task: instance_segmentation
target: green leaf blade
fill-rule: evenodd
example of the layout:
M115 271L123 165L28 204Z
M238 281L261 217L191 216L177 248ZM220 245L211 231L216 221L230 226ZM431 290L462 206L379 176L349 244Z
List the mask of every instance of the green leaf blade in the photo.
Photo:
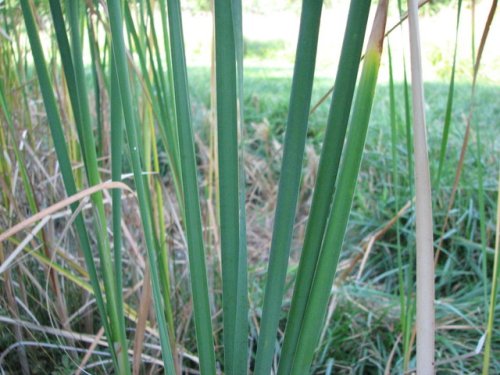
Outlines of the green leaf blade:
M351 2L341 55L330 110L324 144L322 150L318 171L318 175L310 212L293 296L278 370L279 374L288 374L292 365L294 355L307 300L311 285L330 209L350 112L359 65L366 27L370 6L370 1L360 0Z
M315 66L317 46L322 7L322 0L305 0L302 4L302 9L299 36L286 131L282 165L279 186L269 264L267 273L268 277L265 294L260 333L258 343L255 370L255 374L268 374L271 369L275 342L283 294L298 196L310 105Z

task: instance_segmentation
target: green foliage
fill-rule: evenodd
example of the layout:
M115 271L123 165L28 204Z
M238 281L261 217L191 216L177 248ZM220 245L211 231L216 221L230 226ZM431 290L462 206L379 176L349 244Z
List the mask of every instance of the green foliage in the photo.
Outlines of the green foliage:
M268 40L262 41L245 39L244 44L244 56L247 58L255 58L263 60L271 58L274 58L279 55L285 46L285 42L282 40Z
M435 14L439 12L442 9L446 7L450 6L450 4L454 3L454 0L429 0L429 5L424 8L424 12L429 15Z
M134 193L114 189L109 195L100 191L81 204L71 205L71 214L59 213L23 247L23 252L1 276L0 319L9 318L0 340L2 370L15 373L23 353L13 346L17 339L35 341L24 348L34 373L69 374L81 362L90 342L70 334L84 332L94 336L102 325L105 336L86 365L91 373L129 373L135 360L144 371L158 369L159 356L167 374L193 371L205 374L281 373L400 373L413 367L415 213L413 207L412 158L408 88L391 70L402 61L399 51L391 52L389 85L376 85L382 39L364 51L363 73L358 73L370 1L352 0L331 106L321 105L310 114L311 107L332 86L332 77L314 77L322 0L302 1L301 23L294 70L243 68L243 55L251 61L281 59L287 42L278 38L263 42L243 39L242 3L236 0L214 1L215 41L213 71L206 67L188 67L179 1L45 2L21 0L24 26L11 27L20 16L12 1L0 2L0 13L11 38L0 37L0 72L4 78L0 87L0 181L2 187L0 224L3 230L45 207L107 179L128 184ZM463 143L462 121L472 104L468 85L451 80L452 84L425 84L431 167L441 186L433 195L437 218L434 233L443 237L436 269L436 321L445 328L437 333L437 361L448 361L437 370L461 373L487 371L480 355L466 356L474 350L488 318L492 372L500 369L499 317L487 302L494 263L495 211L498 160L495 127L500 115L495 100L500 94L497 86L477 87L472 131L475 153L467 152L453 210L447 211L448 198L453 188L456 162ZM29 233L30 227L0 243L0 262L4 261ZM301 5L299 1L245 2L245 9L270 10ZM187 1L187 9L207 12L211 1ZM434 56L433 64L451 60L444 49ZM444 65L443 77L450 78L450 69L466 69L452 63ZM21 331L12 321L33 324ZM399 218L391 222L406 202L410 202ZM443 216L449 215L448 229L443 227ZM384 25L378 24L378 36L383 36ZM150 279L146 278L145 262L150 268ZM369 240L383 229L372 246ZM91 65L84 65L91 51Z
M212 6L210 5L212 4L211 0L188 0L186 2L191 10L195 12L205 12L210 11Z

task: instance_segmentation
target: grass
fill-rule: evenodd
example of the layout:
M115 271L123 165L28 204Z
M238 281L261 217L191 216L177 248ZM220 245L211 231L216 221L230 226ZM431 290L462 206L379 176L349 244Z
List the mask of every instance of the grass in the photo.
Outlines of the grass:
M365 366L373 367L372 359L358 361L370 345L372 333L381 341L382 347L369 349L379 351L379 367L388 356L395 339L387 340L387 336L397 324L397 272L398 266L395 257L388 257L395 249L395 234L392 229L377 244L358 284L355 279L339 288L339 312L335 311L332 320L336 322L328 333L332 339L347 331L353 336L352 341L344 337L341 342L352 342L351 346L336 352L336 357L341 358L338 368L351 367L357 372ZM404 145L405 138L404 131L400 131L397 142L399 155L397 169L400 174L399 186L393 185L389 166L392 162L390 146L390 127L388 121L389 103L388 86L382 83L377 89L359 183L366 191L355 195L349 228L347 234L346 252L340 260L345 264L359 253L364 239L392 217L396 209L393 191L398 188L402 197L410 198L409 179ZM468 152L456 207L453 213L454 228L450 234L448 254L457 254L447 263L442 263L448 269L438 268L438 275L456 275L438 284L436 296L447 296L460 307L454 313L447 307L437 307L438 322L448 319L467 321L463 318L472 313L476 326L480 326L481 313L474 311L481 301L482 276L480 264L480 247L473 244L479 239L477 202L476 153ZM277 88L290 88L291 78L274 70L250 69L246 73L246 102L255 104L246 106L248 129L247 151L252 162L265 159L262 165L269 165L272 169L260 179L261 186L272 185L278 178L279 169L271 167L279 165L279 160L267 161L268 145L258 132L258 124L269 122L269 142L275 154L279 152L283 138L282 130L287 99L285 95L276 96ZM429 106L426 113L429 130L429 144L432 173L437 173L441 138L439 131L442 125L448 87L446 83L433 82L425 85L425 98L434 105ZM440 191L435 192L435 201L438 206L436 234L453 182L455 165L460 149L465 127L456 126L451 133ZM500 90L497 86L480 85L477 94L476 122L483 132L491 133L492 125L499 114L493 103ZM484 183L489 208L486 217L494 218L494 199L496 192L495 169L498 162L498 143L494 137L482 136L482 151L490 156L485 162L484 168L492 172ZM255 233L265 229L272 208L265 205L276 196L262 190L262 197L253 201L261 206L249 206L249 214L253 225L262 225L260 229L254 228ZM313 119L325 118L328 110L325 103L311 117L313 128L317 125L317 132L309 134L306 147L313 151L303 168L309 172L319 149L319 142L325 129ZM452 117L457 122L462 121L468 110L470 85L458 82L455 92L455 104ZM480 336L477 332L471 336L469 330L464 328L443 332L448 343L463 340L468 343L459 351L473 350ZM197 93L203 92L203 83L208 81L208 71L197 68L191 71L193 95L203 102ZM265 245L260 241L249 245L250 259L260 259L252 268L258 278L262 272L260 262L265 262L267 255L260 252ZM410 231L415 220L412 215L405 214L402 224L402 244L404 248L415 241ZM301 215L307 214L310 196L309 177L307 173L303 178ZM313 97L319 99L329 86L329 79L316 79ZM255 283L251 293L253 305L258 306L262 303L262 283ZM296 241L290 264L290 277L294 277L294 266L297 262L298 246ZM305 225L298 216L296 233L299 241ZM358 347L357 334L365 331L366 346ZM492 250L493 229L491 221L489 227L489 255ZM465 369L480 368L480 359L471 359L476 365L466 364ZM400 129L404 103L399 103L397 110ZM381 310L378 320L364 307L365 303L372 310ZM364 299L359 304L352 302L352 295ZM396 84L396 94L401 95L403 84ZM410 254L405 250L403 256L404 264L409 260ZM379 321L387 315L391 324ZM493 259L490 254L488 262L490 268ZM472 265L462 270L464 262ZM352 318L357 324L350 328ZM454 290L457 296L449 295ZM382 294L382 301L377 301ZM463 282L464 290L460 291Z
M211 68L187 68L178 0L160 1L162 23L150 23L155 2L146 1L146 7L109 0L109 19L87 22L87 13L74 4L59 10L57 1L50 1L51 8L21 2L31 47L22 27L13 29L24 38L1 39L0 224L2 231L84 188L110 179L124 182L134 191L98 189L89 197L0 243L1 274L0 323L7 328L0 337L0 369L9 373L68 373L79 367L91 373L143 373L165 370L168 373L244 373L248 367L257 374L268 374L271 368L282 373L398 373L415 367L414 284L415 212L409 126L402 76L397 70L389 83L375 85L379 56L369 49L355 96L343 157L328 154L333 148L324 138L332 129L326 126L337 110L349 111L349 95L333 96L333 111L328 110L329 98L312 113L309 110L332 85L333 77L313 76L315 30L306 25L319 15L320 2L305 4L296 70L244 68L239 1L216 3L216 64ZM455 76L454 88L443 82L425 83L425 107L431 176L439 176L439 188L433 192L435 246L441 254L436 264L435 317L437 371L455 374L500 371L499 315L493 318L495 299L490 297L496 242L499 147L494 127L500 117L495 101L500 87L481 82L475 87L475 109L472 127L466 127L470 106L471 85ZM41 49L32 10L40 21L54 16L59 36ZM306 271L303 259L300 262L304 239L316 223L326 237L316 252L302 251L302 258L311 259L313 270ZM470 144L458 186L453 186L465 134ZM84 66L83 46L89 41L93 46L93 64ZM326 193L319 216L315 202L321 189L313 189L317 181ZM339 166L337 190L325 159ZM297 309L301 287L311 303ZM400 51L392 49L392 68L401 60ZM386 53L382 57L381 74L389 70ZM357 69L351 60L351 91ZM267 59L273 59L274 43L260 47L272 50ZM125 49L130 47L136 60L131 63ZM334 217L328 220L328 208L332 201ZM100 12L90 1L92 18ZM443 122L451 125L443 138ZM450 195L456 200L448 210ZM484 333L487 332L483 365ZM347 77L340 66L338 76Z
M395 255L395 231L390 229L376 244L360 278L356 279L356 268L336 288L335 306L313 367L315 372L324 372L331 366L340 373L366 373L383 371L396 340L399 317L397 266ZM438 267L437 298L446 297L446 303L436 305L438 327L438 348L437 359L464 354L474 350L481 335L480 328L483 323L482 298L483 278L480 264L481 252L479 242L479 215L477 208L476 154L468 152L456 203L452 215L452 230L447 241L447 253L452 256ZM248 183L255 184L260 191L249 191L248 216L251 227L249 231L250 303L254 308L262 304L266 240L273 207L268 203L276 198L272 187L279 177L279 153L283 139L283 122L286 117L287 90L292 78L283 73L265 69L247 69L245 102L255 104L246 106L247 137L246 142ZM340 275L361 251L366 238L392 217L396 208L392 191L398 188L403 198L410 196L403 132L399 134L398 143L399 188L391 184L392 176L388 167L391 163L390 137L388 85L380 84L377 88L358 185L365 189L355 194L351 216L346 236L345 250L340 259ZM491 270L494 227L494 212L497 183L495 179L499 147L493 125L500 114L494 104L500 88L494 86L480 85L477 92L476 122L482 131L482 147L484 158L487 227L488 239L488 265ZM306 144L307 154L296 222L295 240L292 249L288 281L294 278L299 252L299 242L304 229L303 218L308 210L311 194L310 182L319 151L320 139L325 130L321 123L327 116L328 109L325 103L311 117L313 132L309 132ZM434 105L427 107L431 168L437 173L440 139L439 132L446 104L447 84L436 82L425 84L425 98ZM459 154L464 130L462 125L451 129L440 192L435 192L435 203L440 208L436 213L438 226L453 182L455 165ZM62 358L70 358L65 352L49 350L37 351L27 349L31 362L40 364L32 369L33 373L45 373L47 368L63 372ZM189 71L192 94L197 108L208 108L209 98L198 95L208 89L209 73L207 69L194 68ZM184 291L186 266L184 251L173 248L177 260L174 268L179 290L174 295L174 305L181 306L190 300ZM461 121L468 110L469 84L458 83L455 90L454 121ZM472 373L482 367L480 355L441 367L455 372ZM403 249L413 242L412 226L415 218L407 212L401 223ZM319 99L329 86L331 79L316 77L312 101ZM43 326L51 325L42 305L32 309ZM174 313L176 326L191 325L180 309ZM270 124L267 142L262 138L257 125L266 121ZM200 116L194 127L202 134L206 134L207 118ZM188 329L183 337L184 347L192 347L194 338ZM391 364L393 369L401 367L402 355L399 348ZM34 340L53 342L54 337L34 332ZM493 336L492 353L499 353L500 347L498 332ZM80 305L79 298L68 298L68 308L71 312ZM69 283L65 288L67 294L77 296L81 290ZM11 369L15 361L15 354L6 356L5 370ZM286 313L291 297L291 289L289 283L283 305ZM203 152L198 147L199 165L202 171L206 169ZM254 174L255 166L271 166L269 172ZM12 332L2 338L4 349L13 341ZM45 131L37 125L34 136L41 139ZM398 120L402 118L403 104L398 103ZM492 354L492 371L500 365ZM181 240L178 233L170 232L175 243ZM402 83L395 86L397 96L403 91ZM124 255L125 263L134 262L129 253ZM403 262L408 261L410 253L403 251ZM28 158L28 168L34 168L34 159ZM30 286L33 302L38 299ZM71 368L71 360L65 359L66 367ZM130 210L130 203L125 200L125 209ZM286 320L281 315L282 330ZM138 303L137 295L130 303ZM49 145L42 145L47 153ZM126 276L125 283L132 281Z
M249 138L246 142L251 151L255 145L255 132L261 123L269 124L270 137L282 143L284 132L284 124L288 99L286 95L291 86L291 71L284 68L280 70L268 68L258 68L248 67L245 71L245 120L248 125ZM426 114L429 132L430 159L435 159L439 154L441 135L438 131L442 129L444 112L446 108L448 87L446 82L433 81L424 83L425 97L434 104L426 106ZM389 120L389 90L388 83L382 81L377 87L374 105L370 123L367 147L377 142L390 131ZM483 132L491 132L491 122L500 115L500 110L492 105L499 89L496 85L483 83L477 88L475 121ZM198 105L209 107L210 99L208 95L201 95L209 90L209 79L210 73L208 68L193 67L189 71L192 96ZM324 102L310 117L307 143L318 151L325 132L325 120L329 114L328 102ZM470 83L457 81L454 95L455 107L451 115L455 123L462 121L467 113L470 96ZM449 143L446 161L459 152L464 131L464 126L456 126L450 131L454 141ZM331 77L315 77L311 102L316 103L331 86ZM484 148L493 152L499 148L494 137L486 137ZM453 181L453 171L448 167L448 173L443 176L444 185L450 186ZM404 109L403 102L396 102L398 120L401 126ZM206 118L201 118L193 124L203 136ZM395 81L395 89L398 96L403 93L403 83ZM463 171L470 176L475 172L469 168ZM255 146L255 151L264 155L263 150ZM437 171L437 165L432 163L434 175ZM470 155L471 166L474 155ZM385 152L380 158L386 157ZM370 162L365 158L364 163ZM449 167L451 163L445 163ZM405 177L402 173L401 178Z
M264 300L254 371L258 374L270 373L274 351L276 331L278 326L281 304L276 301L282 300L293 229L295 211L296 212L301 174L301 163L303 159L315 66L319 29L322 7L322 0L308 2L303 2L297 46L296 61L294 69L283 151L283 157L280 175L275 216L273 226L273 232L267 272L268 276Z
M318 352L316 371L325 371L329 355L335 358L334 368L338 371L361 373L384 369L396 339L399 320L398 286L395 231L393 227L375 244L360 279L356 281L357 267L336 289L338 295L329 330L325 332L322 348ZM449 303L436 306L439 345L437 360L474 351L481 336L482 312L476 310L483 303L482 294L481 248L477 244L479 236L478 188L475 169L476 153L471 151L467 155L459 191L459 197L453 212L453 223L446 242L447 254L452 258L437 267L438 283L436 293L438 299L445 296ZM406 161L405 135L402 123L404 105L398 100L397 113L399 132L397 142L399 185L394 186L390 166L392 162L389 117L389 86L383 82L377 88L358 185L365 191L355 194L350 222L346 236L345 251L340 260L341 273L361 251L368 236L390 220L396 211L395 190L399 191L403 205L410 196L410 183ZM284 72L250 68L246 72L246 114L248 126L247 152L252 164L266 165L270 168L258 181L261 188L276 183L279 176L279 160L268 160L269 156L279 154L283 140L283 126L287 97L275 92L286 92L291 84L291 77ZM493 103L500 90L497 86L480 85L478 89L475 120L481 131L493 135L481 138L483 155L490 155L483 163L484 168L492 172L484 181L488 210L486 216L493 220L495 207L498 142L492 133L492 125L499 114ZM453 183L455 166L459 155L465 127L463 121L468 111L470 84L456 83L452 117L457 126L451 130L440 190L433 193L436 207L436 233L438 233ZM309 131L306 147L310 152L304 163L304 175L296 225L296 236L289 265L289 281L295 277L301 239L305 229L303 218L308 212L311 197L310 172L315 173L320 144L325 128L319 121L326 118L328 110L326 102L310 117L313 131ZM441 138L440 131L445 113L448 87L445 82L425 83L425 97L434 104L426 109L432 175L437 173ZM262 305L263 270L261 264L267 260L267 253L262 254L262 248L266 247L265 240L249 243L249 257L257 260L250 268L257 278L250 291L251 305L258 306ZM266 204L276 198L268 191L261 191L248 207L248 215L256 233L265 231L273 207ZM407 263L411 256L407 248L414 243L414 236L411 232L414 222L414 215L407 212L401 221L403 264ZM480 355L440 368L444 370L472 373L481 369ZM208 71L195 67L190 72L193 95L203 102L197 93L203 92L203 83L208 81ZM318 100L329 87L330 79L316 78L312 98ZM488 268L492 267L493 255L494 221L489 221ZM402 353L398 350L392 364L394 370L402 365ZM288 310L292 291L289 283L283 306ZM396 95L402 95L403 85L396 82L395 89ZM267 124L267 140L262 135L263 124ZM457 348L451 349L454 342L465 342ZM332 343L338 343L341 349L331 350ZM281 319L284 329L285 315Z

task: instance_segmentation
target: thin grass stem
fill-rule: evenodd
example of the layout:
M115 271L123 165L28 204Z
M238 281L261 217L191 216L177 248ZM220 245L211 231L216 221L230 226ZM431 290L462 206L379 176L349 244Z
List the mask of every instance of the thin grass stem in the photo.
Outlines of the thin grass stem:
M412 87L414 143L416 201L416 238L417 270L417 300L416 313L417 319L416 323L417 337L417 373L422 374L434 374L435 370L434 356L435 352L435 325L434 298L435 294L434 277L433 221L432 212L432 195L427 147L423 84L418 9L418 0L409 0L408 5L410 40Z
M184 47L182 22L180 5L178 0L167 0L168 10L170 39L172 58L172 67L180 153L180 160L185 213L185 227L187 234L188 249L196 335L200 360L200 371L205 374L215 374L215 354L212 333L212 327L209 303L207 275L206 270L198 187L198 183L195 158L194 139L191 118L190 102L187 78L187 70Z

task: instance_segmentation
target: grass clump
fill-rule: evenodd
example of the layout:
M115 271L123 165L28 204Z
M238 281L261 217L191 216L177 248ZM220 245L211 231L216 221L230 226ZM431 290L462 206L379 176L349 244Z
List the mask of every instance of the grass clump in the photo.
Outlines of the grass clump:
M303 1L295 67L266 68L242 65L258 61L260 66L272 66L289 44L279 40L258 44L243 37L245 15L240 1L215 0L213 58L203 67L189 66L189 35L184 35L179 0L38 3L24 0L19 13L11 0L0 6L4 23L0 40L0 122L0 228L0 324L6 328L0 336L0 369L7 373L65 373L82 369L88 373L198 373L208 374L401 373L416 368L415 333L415 193L409 86L393 30L390 35L390 56L384 39L386 2L381 0L375 24L369 23L370 2L353 0L347 21L337 78L315 70L324 8L322 1ZM497 373L500 368L499 315L494 313L497 258L498 144L494 126L498 121L498 86L474 82L473 87L448 71L447 82L424 82L430 168L433 184L435 275L436 364L438 373ZM366 27L375 30L366 50L362 50ZM454 36L467 20L457 12L457 29L449 30ZM36 213L51 211L35 223Z

